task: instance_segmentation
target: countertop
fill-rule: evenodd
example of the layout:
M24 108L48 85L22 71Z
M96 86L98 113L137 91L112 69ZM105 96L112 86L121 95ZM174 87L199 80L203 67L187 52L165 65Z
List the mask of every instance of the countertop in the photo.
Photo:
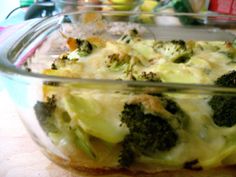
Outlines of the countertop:
M14 109L15 109L8 96L6 91L3 88L0 92L0 125L0 141L1 139L0 148L0 177L63 177L78 177L77 175L71 174L71 172L66 171L49 161L40 151L27 132L19 117Z

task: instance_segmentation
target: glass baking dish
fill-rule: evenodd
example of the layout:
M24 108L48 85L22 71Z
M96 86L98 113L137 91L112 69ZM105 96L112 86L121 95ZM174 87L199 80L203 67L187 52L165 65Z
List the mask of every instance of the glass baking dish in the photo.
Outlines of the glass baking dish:
M63 13L55 16L35 21L23 27L6 39L0 47L0 65L1 77L11 97L22 120L30 134L46 156L54 162L67 169L86 176L204 176L235 175L236 141L235 137L236 129L235 122L236 99L235 77L223 84L221 80L232 76L236 68L235 61L236 52L234 39L235 17L223 15L179 13L145 13L129 11L114 11L90 10L86 9L78 12ZM74 46L69 43L69 39L78 43L88 40L91 46L85 49L94 50L92 54L78 52L80 56L75 60L77 56L71 58L73 51L67 52ZM97 58L102 61L123 55L128 50L125 61L129 63L115 64L115 68L105 61L102 65L98 61L85 64ZM206 23L210 19L227 19L231 23ZM188 49L191 45L191 51L177 56L171 57L177 52ZM180 46L184 48L174 48ZM173 53L168 53L170 49ZM104 65L109 68L104 69Z

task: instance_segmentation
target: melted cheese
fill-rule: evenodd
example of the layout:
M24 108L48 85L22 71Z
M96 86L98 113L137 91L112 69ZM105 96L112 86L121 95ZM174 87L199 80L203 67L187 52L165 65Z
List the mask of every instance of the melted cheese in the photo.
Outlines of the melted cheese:
M175 63L164 56L158 53L153 50L153 40L143 40L139 41L134 41L128 44L121 43L116 41L106 41L105 45L94 50L92 54L86 57L82 58L77 55L76 51L71 52L68 59L78 58L81 66L74 70L73 66L67 66L59 71L45 70L44 74L61 75L70 77L74 77L98 79L118 79L129 80L130 76L126 70L120 70L114 71L108 68L106 64L109 55L116 53L129 55L134 60L131 67L134 76L137 76L144 72L148 73L151 72L156 73L160 78L162 82L186 83L207 84L213 84L216 79L224 73L236 69L236 64L226 54L232 50L227 48L225 42L205 42L201 41L197 42L192 41L191 46L193 46L193 54L187 62L183 63ZM186 162L196 159L198 159L200 165L206 168L226 164L235 163L236 161L229 157L236 154L236 126L229 128L217 127L212 120L212 111L207 102L211 96L207 95L203 96L199 95L180 95L176 94L168 95L174 99L189 117L188 123L188 127L181 130L177 130L180 136L180 140L176 146L169 151L160 153L152 158L141 156L138 162L145 163L155 163L174 166L181 166ZM98 115L101 116L103 110L106 119L114 119L116 123L115 127L119 133L119 127L117 121L119 114L116 109L116 99L122 98L122 103L132 98L132 95L127 96L127 100L123 96L119 97L112 95L109 100L105 92L103 96L94 92L97 104L100 104L100 109ZM113 142L112 136L106 139L96 131L96 124L92 126L93 130L89 130L87 125L80 121L78 121L82 128L89 134L101 139ZM151 96L143 95L139 99L144 101L150 97L148 108L148 112L155 111L158 107L152 109L153 105L158 105L159 103L151 100ZM121 102L119 101L118 111L122 110ZM122 131L122 127L120 127L123 136L128 130ZM114 154L115 158L119 155ZM121 140L118 138L117 142Z

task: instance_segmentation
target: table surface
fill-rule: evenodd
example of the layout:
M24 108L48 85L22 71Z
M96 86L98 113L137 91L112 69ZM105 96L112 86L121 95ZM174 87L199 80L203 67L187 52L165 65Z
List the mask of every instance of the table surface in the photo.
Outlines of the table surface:
M27 132L15 110L13 105L10 100L5 90L1 90L0 93L0 126L0 141L1 139L0 148L0 177L63 177L79 177L71 173L54 164L50 161L41 153L39 149L36 145L32 140Z

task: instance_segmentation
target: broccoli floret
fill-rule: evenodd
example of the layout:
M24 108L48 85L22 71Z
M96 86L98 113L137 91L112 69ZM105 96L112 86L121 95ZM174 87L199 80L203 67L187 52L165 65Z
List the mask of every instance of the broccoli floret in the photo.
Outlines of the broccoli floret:
M91 43L89 41L80 39L76 39L77 47L78 52L79 56L83 57L87 56L92 53L93 47Z
M215 124L221 127L231 127L235 125L236 123L236 97L230 96L213 96L211 100L209 101L209 105L212 107L213 111L213 120Z
M55 111L56 107L56 100L55 96L53 96L50 98L48 97L46 102L43 102L39 101L35 104L34 108L36 116L39 122L39 123L43 129L46 133L53 132L57 132L58 130L56 126L55 125L53 118L53 112Z
M168 151L177 144L178 139L178 135L168 121L160 115L154 115L150 113L145 113L143 105L140 103L135 103L131 104L125 104L123 110L121 114L121 121L126 124L129 129L129 133L124 139L122 143L122 150L120 156L119 162L122 167L129 167L135 161L138 156L143 155L149 156L158 152L159 151Z
M87 40L80 39L76 38L77 39L69 37L67 40L68 48L69 46L70 51L74 51L77 50L78 55L82 57L86 56L92 53L93 47L91 43Z
M133 30L129 30L127 34L122 35L119 40L122 42L127 43L125 44L129 44L133 39L138 37L139 35L137 29L131 29Z
M236 71L235 70L228 73L223 75L216 80L215 84L219 86L230 87L236 87Z
M159 53L168 59L175 63L184 63L188 61L191 58L192 54L192 50L188 48L185 42L186 41L180 40L173 40L171 41L159 41L155 42L153 48L156 53Z
M114 53L114 54L109 55L106 61L105 60L106 67L113 71L119 71L127 68L129 65L131 58L131 56L127 54L123 54L123 55L118 53Z
M231 127L235 125L236 123L236 96L229 96L215 95L210 99L209 104L211 107L213 111L213 120L215 124L221 127ZM223 75L216 80L215 84L219 86L230 87L236 87L236 71L233 71Z

